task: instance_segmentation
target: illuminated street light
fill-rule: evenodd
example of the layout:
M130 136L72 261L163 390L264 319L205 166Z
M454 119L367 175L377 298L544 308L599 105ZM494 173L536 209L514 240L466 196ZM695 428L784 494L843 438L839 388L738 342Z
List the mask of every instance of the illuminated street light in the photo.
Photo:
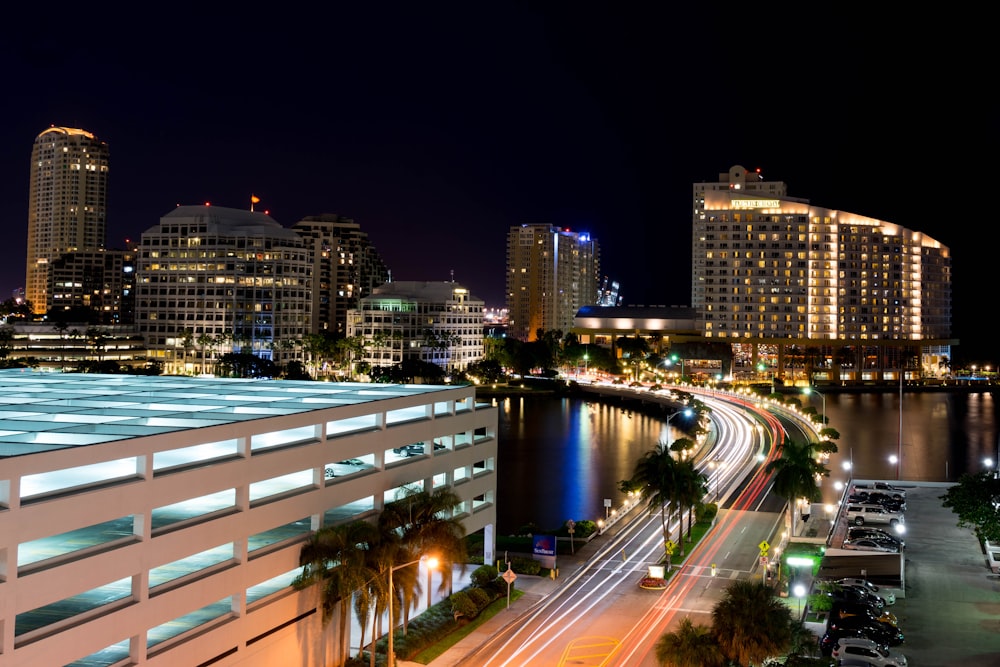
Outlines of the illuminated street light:
M814 393L821 396L822 400L822 423L825 428L826 424L825 401L825 396L823 393L812 387L807 387L803 388L803 393L807 395Z
M395 663L394 646L393 602L394 596L393 573L399 569L420 563L425 557L420 558L397 566L390 566L388 574L388 590L390 598L388 606L388 630L387 667L394 667ZM428 557L425 564L428 570L437 568L438 560L433 557Z

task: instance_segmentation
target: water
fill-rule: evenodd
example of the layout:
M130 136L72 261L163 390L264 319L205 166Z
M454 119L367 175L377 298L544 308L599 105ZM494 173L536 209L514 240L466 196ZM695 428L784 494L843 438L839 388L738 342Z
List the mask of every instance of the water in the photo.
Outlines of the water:
M530 524L543 531L561 526L567 520L599 519L606 516L605 499L618 508L625 500L618 488L619 481L631 478L637 460L662 441L671 442L682 435L670 427L670 434L662 420L596 402L550 396L513 397L499 401L498 533L511 534ZM999 406L992 393L904 392L901 421L898 392L825 395L828 424L839 432L838 453L830 459L830 483L824 482L824 499L835 494L833 482L849 479L843 463L853 462L854 477L896 480L896 467L887 457L902 452L901 479L916 481L956 481L962 473L983 471L986 457L997 463ZM821 396L802 397L803 405L813 404L820 413L823 409Z

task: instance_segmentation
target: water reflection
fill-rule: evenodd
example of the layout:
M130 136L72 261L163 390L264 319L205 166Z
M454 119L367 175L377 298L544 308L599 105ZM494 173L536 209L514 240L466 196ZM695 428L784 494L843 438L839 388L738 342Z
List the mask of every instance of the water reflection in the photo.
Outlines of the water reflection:
M609 405L575 399L539 396L504 399L499 404L498 529L502 535L515 532L531 523L540 531L559 527L567 520L597 519L606 516L605 498L619 508L626 498L618 489L619 482L632 476L636 461L660 442L672 442L683 435L660 420ZM963 472L983 470L985 458L991 458L995 467L998 453L998 406L992 393L903 393L901 412L898 392L851 394L826 393L825 397L829 425L840 433L839 452L830 460L831 478L825 485L824 500L834 496L834 482L848 479L842 464L852 462L855 477L896 479L896 466L888 461L890 455L902 452L901 474L904 481L955 481ZM813 397L818 410L820 397ZM811 399L802 396L804 406Z

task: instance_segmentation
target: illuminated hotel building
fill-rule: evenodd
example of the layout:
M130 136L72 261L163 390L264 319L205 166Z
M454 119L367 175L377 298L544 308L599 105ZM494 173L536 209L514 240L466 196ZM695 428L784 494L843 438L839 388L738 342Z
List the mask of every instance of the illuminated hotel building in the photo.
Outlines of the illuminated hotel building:
M538 330L569 332L573 326L576 313L582 306L594 304L598 300L600 285L600 259L598 242L587 233L578 233L545 224L526 224L511 227L508 234L506 261L506 304L509 318L508 335L526 341L534 340Z
M498 412L495 406L476 402L473 386L396 385L27 372L0 369L0 648L0 667L96 665L258 667L344 664L337 621L325 622L318 588L294 590L302 546L317 528L373 518L405 489L450 489L461 499L452 514L470 533L485 532L484 562L493 562ZM426 442L424 453L396 454L394 449Z
M93 252L104 248L106 239L109 151L107 144L85 130L61 127L52 127L37 135L33 147L29 191L25 296L31 303L35 313L44 315L52 304L49 269L51 263L64 254L78 251Z
M373 366L392 366L409 358L439 365L445 372L463 371L484 358L484 302L470 293L468 289L456 282L393 281L376 288L373 294L362 299L358 308L348 312L348 337L360 336L371 343L364 348L362 360Z
M868 364L847 357L865 354L862 348L946 347L951 331L951 262L949 249L931 237L895 224L856 214L811 205L808 200L788 197L784 183L762 181L760 175L735 165L715 183L694 183L692 301L697 327L704 338L754 344L753 353L742 356L747 364L757 365L762 345L774 348L767 364L784 376L788 348L828 345L829 379L841 379L835 367L842 363L860 368ZM840 355L833 349L854 348Z
M212 359L229 352L247 352L281 364L301 353L292 345L310 330L311 257L302 238L264 213L213 206L179 206L142 234L137 256L136 321L139 332L145 337L150 358L163 363L165 373L195 374L214 371Z

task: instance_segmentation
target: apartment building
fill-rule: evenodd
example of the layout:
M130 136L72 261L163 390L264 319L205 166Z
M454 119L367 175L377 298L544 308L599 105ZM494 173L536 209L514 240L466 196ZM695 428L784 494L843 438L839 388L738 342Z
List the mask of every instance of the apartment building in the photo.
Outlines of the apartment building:
M180 206L162 217L159 223L142 233L137 254L136 319L138 331L144 336L151 359L162 363L166 374L196 374L212 370L212 360L227 352L247 352L278 363L301 358L301 348L295 345L310 330L312 262L305 240L264 213L206 205L202 206Z
M25 294L36 314L45 314L52 305L49 267L54 261L66 253L99 251L105 247L107 218L109 171L109 146L87 130L64 127L52 127L38 134L33 144L29 188Z
M484 351L484 301L476 297L465 287L455 282L394 281L375 288L372 295L361 299L359 307L348 312L348 336L359 337L365 341L361 359L372 366L383 367L400 363L405 359L412 358L437 365L447 372L461 371L482 360Z
M530 341L536 338L537 331L559 330L566 333L572 328L575 314L583 306L598 302L600 287L600 260L599 243L587 233L574 232L546 224L525 224L509 228L506 261L506 303L509 319L508 334L520 340Z
M339 338L346 336L348 309L357 308L361 299L371 294L375 288L389 281L389 272L382 259L359 224L348 218L333 214L326 214L318 216L307 216L290 228L304 239L311 254L313 269L310 311L312 315L311 333L329 333Z

